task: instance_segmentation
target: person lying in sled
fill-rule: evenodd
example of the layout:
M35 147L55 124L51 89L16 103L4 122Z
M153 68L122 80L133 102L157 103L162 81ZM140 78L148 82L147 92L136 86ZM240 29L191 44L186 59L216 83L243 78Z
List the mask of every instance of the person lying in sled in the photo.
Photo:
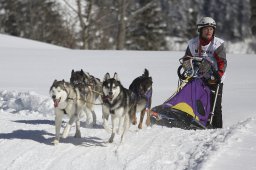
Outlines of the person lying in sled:
M210 61L211 65L210 69L209 74L205 74L202 78L206 84L211 90L211 111L214 105L215 93L219 83L219 89L215 107L214 115L212 120L212 124L213 128L223 128L222 113L222 97L223 85L224 75L227 65L226 54L224 44L224 40L214 36L216 28L216 23L213 18L208 17L204 17L197 23L197 27L199 34L198 36L188 41L188 46L186 50L185 55L182 59L182 64L185 69L190 61L188 60L192 57L197 57L207 59L205 60ZM209 62L202 62L200 67L204 68L204 64L209 64Z

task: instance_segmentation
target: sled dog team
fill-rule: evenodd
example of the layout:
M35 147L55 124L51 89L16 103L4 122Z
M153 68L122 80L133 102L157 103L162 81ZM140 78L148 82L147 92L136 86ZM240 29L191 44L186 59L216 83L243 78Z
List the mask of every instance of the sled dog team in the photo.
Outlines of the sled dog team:
M149 127L150 119L149 110L151 106L152 94L152 80L147 69L145 69L144 73L140 76L134 79L128 90L123 86L120 81L116 72L112 78L109 73L106 73L102 82L97 78L82 70L78 71L72 70L71 74L70 83L63 80L59 81L55 80L50 88L50 95L54 103L55 121L55 139L51 142L54 144L58 144L61 137L66 139L72 126L75 122L76 126L75 138L81 138L80 126L80 122L79 118L84 115L86 115L86 123L87 127L93 127L96 123L96 115L94 111L94 106L100 103L102 106L102 111L103 127L112 134L107 142L112 143L116 133L121 134L121 142L123 139L124 135L127 131L131 123L136 126L137 122L136 113L140 111L140 119L138 128L142 129L142 124L145 113L147 112L147 118L146 123ZM70 118L63 131L62 136L60 133L62 119L65 114ZM112 127L109 127L109 115L111 118Z

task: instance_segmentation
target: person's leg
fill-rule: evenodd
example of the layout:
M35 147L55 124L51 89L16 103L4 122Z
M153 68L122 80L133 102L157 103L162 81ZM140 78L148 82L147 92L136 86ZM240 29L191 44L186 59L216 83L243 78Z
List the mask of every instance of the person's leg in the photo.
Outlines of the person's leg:
M215 106L214 117L213 115L212 126L214 128L221 128L223 127L222 112L222 97L223 87L223 83L221 83L219 87L219 90ZM217 88L217 85L213 85L215 86L210 86L211 92L211 112L214 104L214 102L215 96Z

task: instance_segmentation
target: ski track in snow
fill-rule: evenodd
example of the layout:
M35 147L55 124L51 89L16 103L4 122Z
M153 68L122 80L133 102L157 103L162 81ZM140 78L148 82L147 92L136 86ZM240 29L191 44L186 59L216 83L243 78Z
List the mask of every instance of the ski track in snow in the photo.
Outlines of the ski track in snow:
M145 124L142 130L138 130L136 126L131 126L122 143L120 143L120 136L116 135L114 143L110 144L106 142L110 136L101 126L101 113L97 113L98 122L99 126L95 129L91 129L83 127L81 129L82 139L77 139L73 138L75 131L74 125L67 139L62 139L60 144L54 146L50 143L54 136L54 117L52 108L49 109L51 102L50 98L45 97L29 92L24 94L6 91L0 91L0 97L1 121L0 128L0 169L14 170L19 169L73 169L74 166L77 169L99 169L103 167L106 169L125 169L129 170L138 169L162 169L191 170L203 169L210 160L220 154L222 150L241 140L239 134L250 134L250 124L255 123L255 119L251 118L228 127L222 129L208 130L185 130L174 128L169 128L158 126L154 126L146 129ZM12 147L18 147L20 148L12 151Z

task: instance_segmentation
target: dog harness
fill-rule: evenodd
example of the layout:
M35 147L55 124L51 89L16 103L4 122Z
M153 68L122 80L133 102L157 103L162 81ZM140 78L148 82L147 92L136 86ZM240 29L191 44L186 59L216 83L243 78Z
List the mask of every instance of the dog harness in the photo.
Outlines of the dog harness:
M152 88L149 89L151 90L148 90L145 94L145 95L147 99L146 108L150 108L150 100L152 96Z
M137 101L144 97L145 97L147 102L146 103L146 108L150 108L150 100L152 96L152 88L148 89L150 90L147 90L145 94L141 95L137 95L133 92L132 91L132 96L133 100Z
M66 100L66 101L71 100L76 100L73 98L68 97ZM65 113L63 114L67 114L66 110L64 109L61 110Z

